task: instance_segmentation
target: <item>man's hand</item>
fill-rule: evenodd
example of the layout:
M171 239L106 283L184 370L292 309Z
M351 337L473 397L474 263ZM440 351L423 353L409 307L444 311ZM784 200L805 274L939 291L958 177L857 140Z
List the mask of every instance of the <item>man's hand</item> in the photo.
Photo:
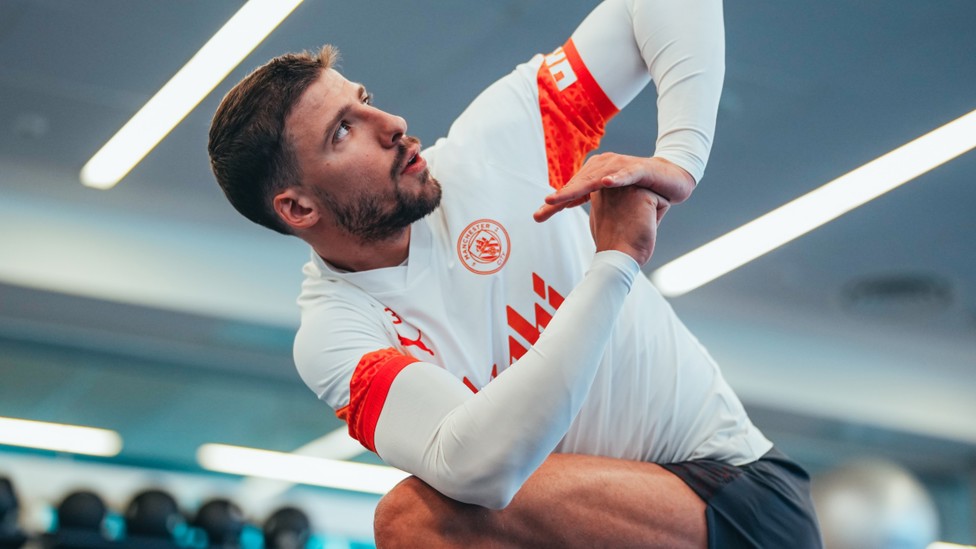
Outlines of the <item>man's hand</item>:
M689 173L675 164L658 157L645 158L609 153L605 153L589 158L578 173L561 189L545 198L545 204L534 213L534 219L538 222L543 222L562 209L580 205L588 201L591 192L613 187L634 186L652 191L664 200L659 201L659 209L656 213L657 221L661 221L671 204L677 204L687 199L695 188L695 181Z
M636 186L608 188L592 193L592 204L590 214L590 225L597 251L618 250L631 256L642 266L651 258L655 246L659 212L668 208L667 201L647 189Z

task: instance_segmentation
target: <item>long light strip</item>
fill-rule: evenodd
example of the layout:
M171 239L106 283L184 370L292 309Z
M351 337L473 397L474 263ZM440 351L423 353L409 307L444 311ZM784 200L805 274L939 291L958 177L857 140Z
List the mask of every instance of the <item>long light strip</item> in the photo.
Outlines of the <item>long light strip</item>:
M409 474L391 467L319 458L265 450L218 444L204 444L197 450L197 461L203 468L214 471L239 475L261 477L287 481L298 484L305 484L383 495Z
M367 451L361 443L350 436L347 428L341 427L308 443L293 451L294 454L340 460L347 460Z
M367 451L361 444L350 436L347 428L343 427L337 429L302 446L292 452L296 455L315 457L337 460L347 460ZM238 496L241 501L264 501L273 499L288 490L294 484L289 482L257 477L249 477L241 484Z
M0 417L0 444L80 454L110 457L118 454L122 447L122 438L115 432L110 430L44 422Z
M926 549L976 549L976 546L970 545L965 545L946 542L933 542L926 547Z
M697 288L887 192L976 147L976 110L965 115L902 146L700 247L668 263L652 273L651 280L665 296L678 296Z
M81 181L87 186L102 189L111 188L127 174L252 51L304 0L250 0L125 124L83 167L80 174Z

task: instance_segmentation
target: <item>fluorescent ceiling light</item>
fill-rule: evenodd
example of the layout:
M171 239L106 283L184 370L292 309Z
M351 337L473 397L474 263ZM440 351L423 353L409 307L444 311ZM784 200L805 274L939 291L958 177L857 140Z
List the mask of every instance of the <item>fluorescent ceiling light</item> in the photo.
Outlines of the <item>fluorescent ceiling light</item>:
M652 273L651 280L664 295L673 297L686 293L794 239L976 147L976 111L973 111L886 154L668 263Z
M361 443L350 436L346 427L341 427L300 447L292 453L299 455L318 457L340 460L347 460L367 451Z
M298 484L304 484L377 494L385 494L409 474L391 467L296 455L287 453L218 444L204 444L197 450L197 461L203 468L214 471L239 475L261 477L286 481Z
M0 444L80 454L111 457L117 455L122 447L122 441L118 433L109 430L45 422L0 417Z
M970 545L964 545L946 542L934 542L929 544L926 549L971 549L976 548L976 546Z
M347 427L341 427L296 449L292 453L296 455L331 459L336 460L347 460L367 451L359 442L349 436ZM274 499L289 489L295 483L258 477L250 477L242 483L238 497L242 501L264 501Z
M303 0L250 0L111 138L86 164L81 171L81 181L87 186L102 189L112 188L137 164L265 38L300 4Z

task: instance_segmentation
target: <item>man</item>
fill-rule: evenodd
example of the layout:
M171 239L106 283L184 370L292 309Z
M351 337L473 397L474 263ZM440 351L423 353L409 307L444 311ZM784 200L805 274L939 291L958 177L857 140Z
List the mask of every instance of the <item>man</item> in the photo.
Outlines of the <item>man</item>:
M423 152L403 119L373 107L367 90L331 69L335 50L281 56L253 72L223 99L211 127L210 152L215 175L233 205L249 219L307 241L313 250L301 296L302 324L295 343L296 364L304 381L348 423L350 434L391 464L415 474L380 501L376 517L377 544L384 547L571 546L819 547L805 473L780 454L751 423L714 363L638 269L652 255L658 223L670 205L686 199L705 170L725 66L720 1L607 0L593 11L561 49L528 61L484 91L453 125L448 136ZM652 159L606 154L582 161L597 146L606 122L653 78L659 95L659 139ZM579 208L554 213L593 197L590 218Z

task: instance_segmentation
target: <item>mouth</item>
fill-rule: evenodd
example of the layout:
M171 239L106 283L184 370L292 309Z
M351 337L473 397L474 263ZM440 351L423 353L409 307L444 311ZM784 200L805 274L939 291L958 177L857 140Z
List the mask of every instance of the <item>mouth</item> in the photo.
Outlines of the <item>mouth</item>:
M403 156L405 160L400 171L400 175L408 175L421 172L426 168L426 162L420 154L420 145L418 141L408 146Z

